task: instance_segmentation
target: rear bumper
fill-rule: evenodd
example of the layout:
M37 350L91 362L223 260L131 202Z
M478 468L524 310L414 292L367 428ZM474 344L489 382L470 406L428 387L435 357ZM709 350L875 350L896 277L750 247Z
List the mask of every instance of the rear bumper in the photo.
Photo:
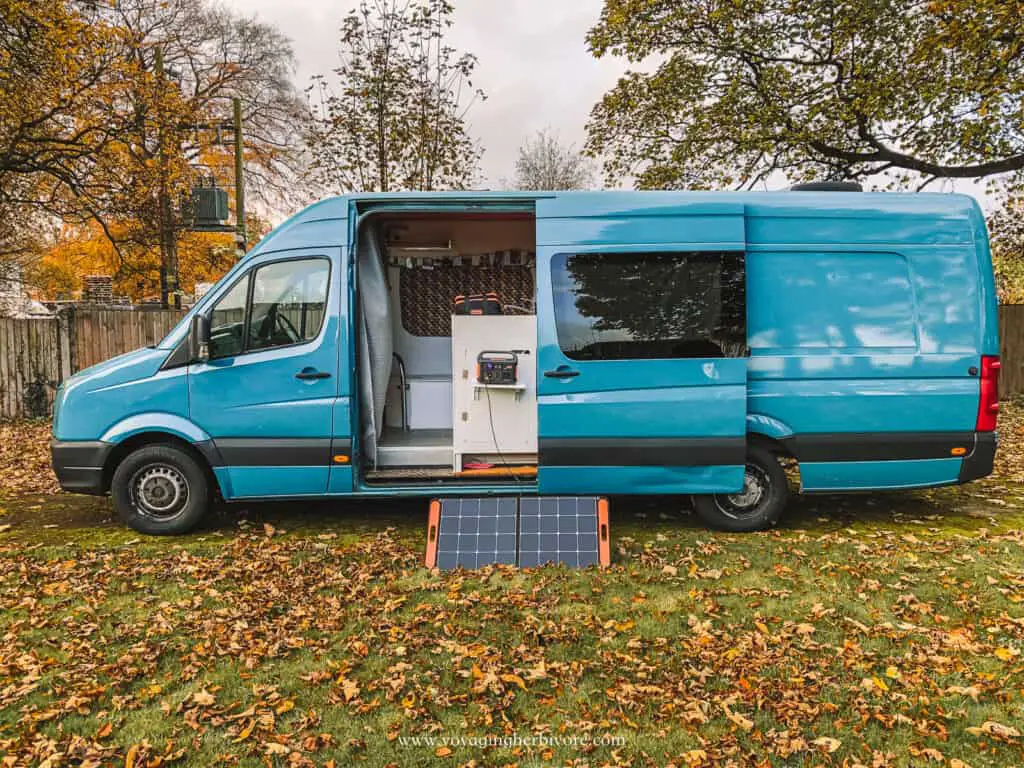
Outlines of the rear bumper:
M100 441L66 441L52 440L50 445L53 468L62 489L69 492L98 495L103 495L107 491L104 481L104 465L114 445Z
M977 432L975 436L975 443L972 452L963 460L958 480L961 484L988 476L993 472L994 458L998 443L998 434L994 432Z

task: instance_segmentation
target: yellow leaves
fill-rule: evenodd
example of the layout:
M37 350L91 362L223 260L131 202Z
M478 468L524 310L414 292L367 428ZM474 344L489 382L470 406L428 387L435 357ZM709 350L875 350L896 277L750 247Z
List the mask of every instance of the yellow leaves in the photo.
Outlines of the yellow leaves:
M527 688L524 680L516 674L503 674L498 677L503 682L516 685L521 689L525 691Z
M735 699L729 699L719 703L728 720L738 726L744 731L749 731L753 729L754 723L751 719L742 714L732 711L732 705Z
M977 702L981 691L977 686L970 686L966 687L960 686L949 686L944 693L966 696Z
M135 744L132 744L127 751L125 761L125 768L135 768L136 760L138 756L139 749L139 745Z
M889 691L889 687L882 679L877 676L873 676L871 677L862 679L861 684L861 688L870 692L876 691L887 692Z
M248 739L253 732L257 724L257 719L252 719L243 727L238 736L232 741L235 743L239 743Z
M211 706L215 703L215 697L205 689L202 689L192 694L191 698L194 703L202 707Z
M1005 725L995 721L986 721L979 727L969 727L964 730L975 736L987 735L1002 741L1010 741L1018 738L1022 735L1017 728Z
M275 707L275 713L278 715L282 715L294 709L295 705L295 701L292 699L288 699L283 701Z
M1001 660L1007 662L1011 661L1022 653L1016 648L1001 647L994 650L994 655Z
M834 753L841 747L842 743L840 740L830 737L820 737L812 741L811 744L828 753Z
M346 677L341 677L338 682L340 683L342 694L346 703L350 702L360 694L360 687L358 683Z
M945 757L938 749L927 747L921 747L911 746L908 750L913 757L923 757L933 762L941 764L945 763Z
M441 758L447 757L453 754L452 750L446 746L438 746L434 751L435 756Z

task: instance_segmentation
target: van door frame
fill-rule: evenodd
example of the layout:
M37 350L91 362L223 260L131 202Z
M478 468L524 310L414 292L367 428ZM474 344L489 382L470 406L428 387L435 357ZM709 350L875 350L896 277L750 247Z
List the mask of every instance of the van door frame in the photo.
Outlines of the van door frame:
M351 459L353 470L353 494L389 496L398 495L422 495L425 490L442 489L448 496L482 494L511 495L537 492L537 482L493 484L448 483L436 480L420 483L370 484L364 478L362 469L360 393L358 375L358 346L361 342L357 322L360 313L357 263L359 236L366 221L375 216L388 213L407 213L411 214L432 213L528 213L536 223L536 201L539 197L496 197L491 200L457 199L425 203L413 199L353 198L350 203L350 225L348 259L350 320L349 329L352 339L349 355L349 369L352 373L351 428Z

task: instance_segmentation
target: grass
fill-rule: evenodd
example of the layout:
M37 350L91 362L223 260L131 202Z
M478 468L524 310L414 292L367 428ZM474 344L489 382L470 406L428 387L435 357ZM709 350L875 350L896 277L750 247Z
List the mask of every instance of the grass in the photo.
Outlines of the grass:
M1024 474L1017 444L1023 407L1006 408L997 476L967 486L910 493L798 498L778 530L756 535L724 535L702 529L679 499L622 499L612 504L613 566L605 570L543 569L432 573L421 567L426 506L418 501L255 505L224 514L194 535L169 540L142 537L114 523L107 500L50 493L28 469L0 495L0 752L9 765L474 765L681 765L1016 766L1024 763Z

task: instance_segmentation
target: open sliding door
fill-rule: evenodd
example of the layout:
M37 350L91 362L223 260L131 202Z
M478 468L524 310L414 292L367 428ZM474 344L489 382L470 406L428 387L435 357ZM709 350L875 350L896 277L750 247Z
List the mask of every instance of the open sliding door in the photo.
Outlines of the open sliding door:
M685 193L647 196L602 194L546 198L537 202L538 377L539 459L538 482L540 493L662 494L739 492L743 485L746 438L747 365L744 207L740 203L699 201Z

